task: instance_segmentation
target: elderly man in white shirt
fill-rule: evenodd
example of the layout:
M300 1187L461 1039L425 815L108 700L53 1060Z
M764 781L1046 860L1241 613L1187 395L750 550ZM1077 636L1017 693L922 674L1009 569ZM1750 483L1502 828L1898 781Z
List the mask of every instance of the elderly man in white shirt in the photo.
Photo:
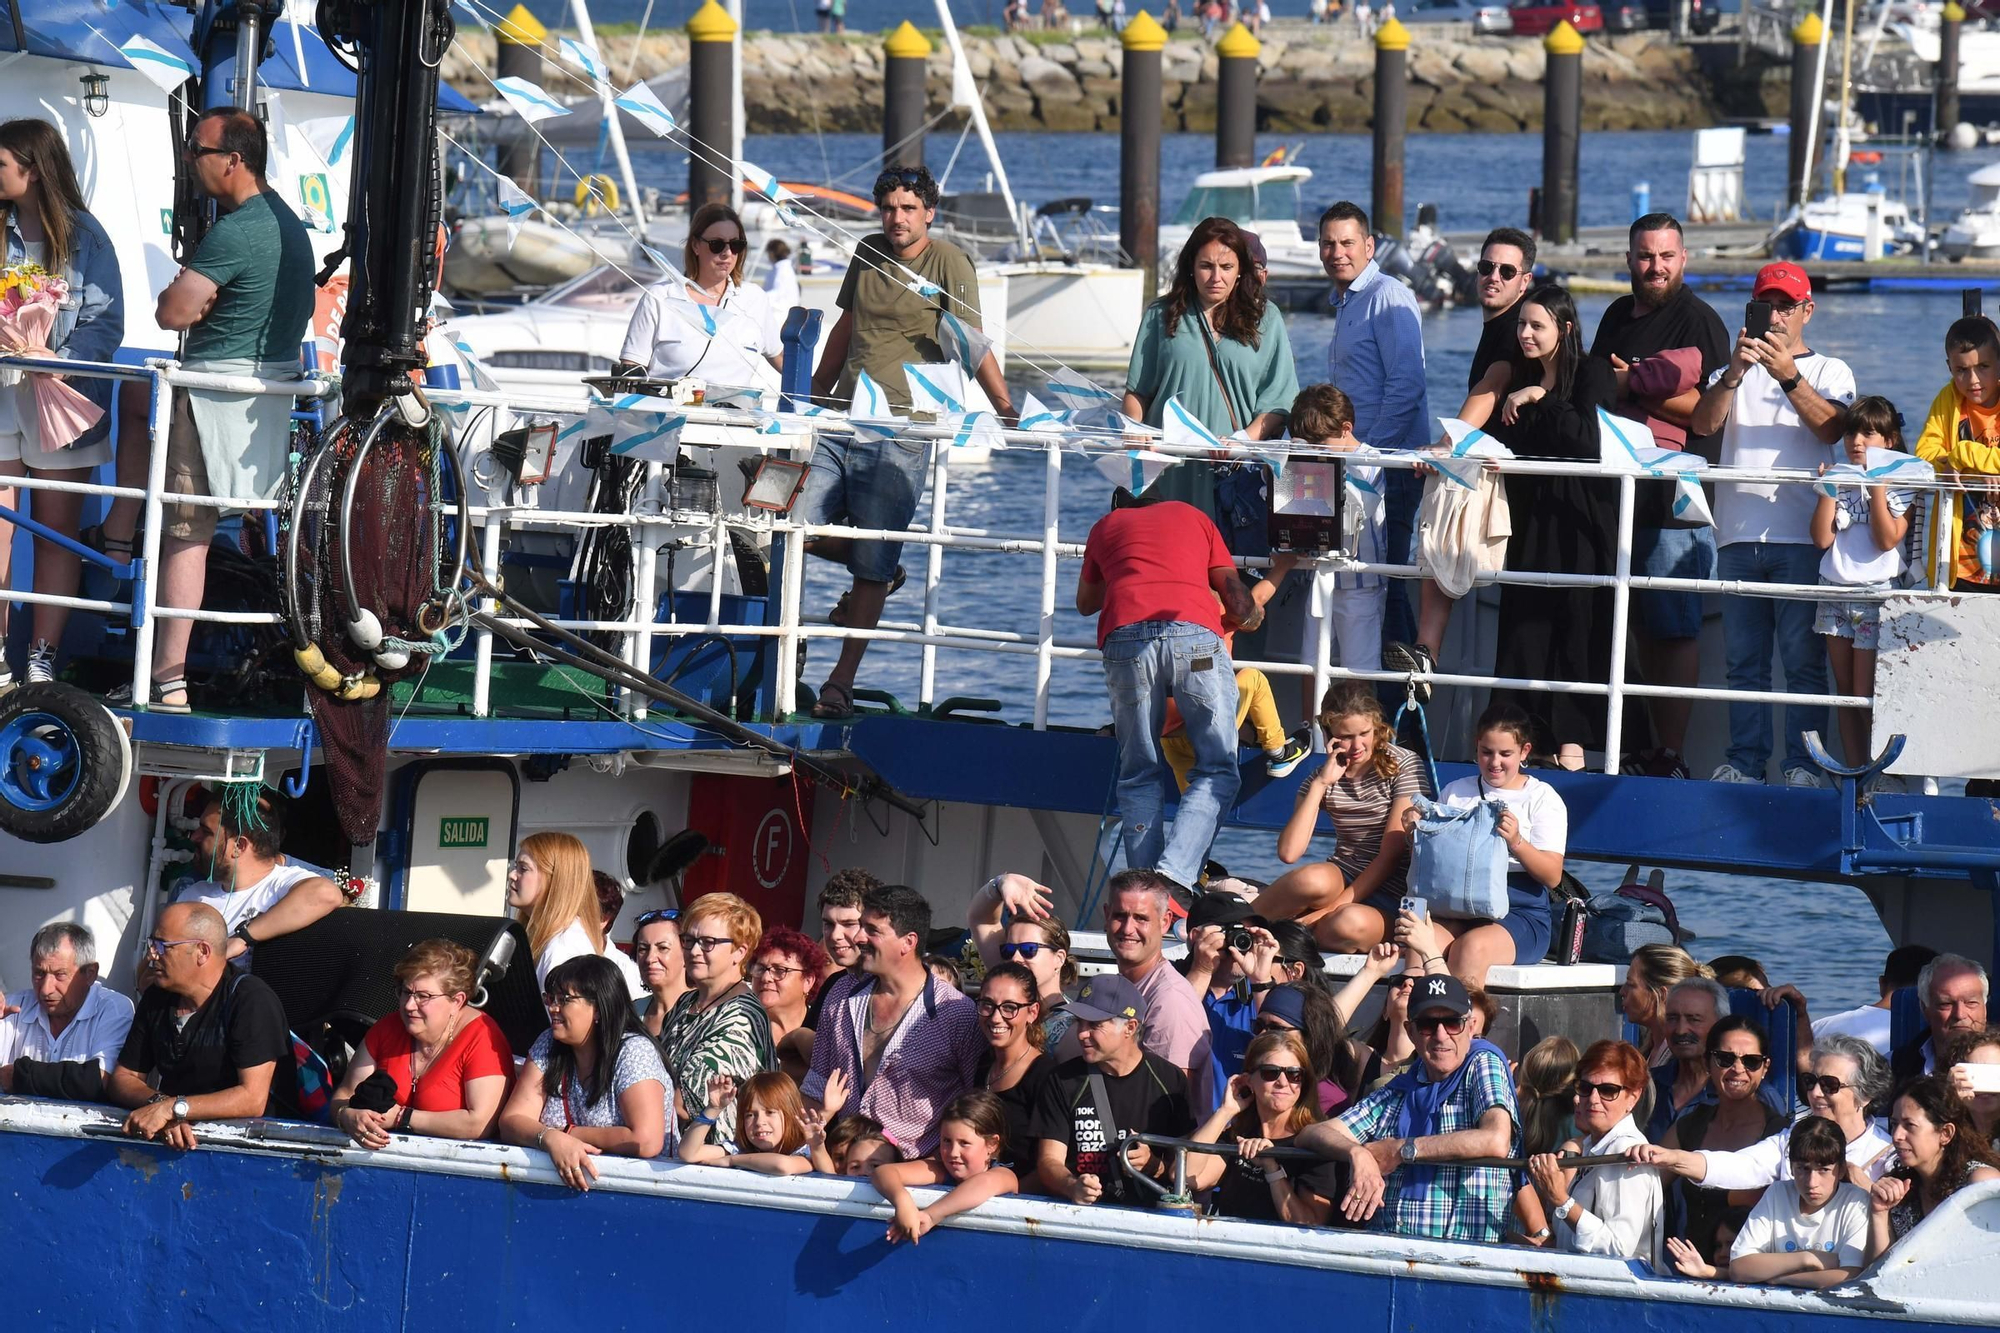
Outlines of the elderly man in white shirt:
M33 989L8 997L9 1007L19 1009L0 1021L0 1090L13 1095L37 1095L89 1101L101 1096L103 1078L114 1066L135 1015L132 1000L97 983L98 967L93 934L81 924L57 921L40 929L29 946Z

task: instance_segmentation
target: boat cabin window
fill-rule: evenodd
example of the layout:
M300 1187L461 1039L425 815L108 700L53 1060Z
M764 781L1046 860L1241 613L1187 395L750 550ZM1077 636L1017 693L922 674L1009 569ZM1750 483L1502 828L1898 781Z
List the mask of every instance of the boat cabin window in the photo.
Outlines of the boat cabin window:
M607 308L628 309L634 302L634 281L646 285L657 282L663 275L651 266L627 264L623 271L610 265L603 265L552 291L542 299L542 304L578 308Z
M1297 223L1301 209L1299 183L1295 180L1280 180L1265 183L1256 187L1256 205L1255 220L1262 222L1282 222Z
M1299 183L1294 180L1278 180L1254 186L1197 187L1190 192L1174 220L1176 225L1192 227L1211 216L1221 216L1240 223L1263 222L1297 222L1300 209Z
M614 367L611 359L586 353L539 349L501 351L488 354L483 360L491 368L561 372L596 375L609 374Z

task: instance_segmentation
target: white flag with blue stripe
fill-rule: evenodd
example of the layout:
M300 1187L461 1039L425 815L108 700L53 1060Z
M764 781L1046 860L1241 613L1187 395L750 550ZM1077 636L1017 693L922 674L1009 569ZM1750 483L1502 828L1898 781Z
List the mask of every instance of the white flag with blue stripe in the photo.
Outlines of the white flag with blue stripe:
M608 81L608 69L596 48L588 43L568 37L563 37L559 39L560 50L573 64L585 71L594 82L602 84Z
M1674 518L1687 526L1712 526L1714 521L1698 477L1707 467L1706 461L1696 454L1659 447L1651 431L1645 424L1611 414L1600 407L1598 413L1600 432L1600 453L1602 464L1617 471L1674 480L1675 492L1671 507Z
M1452 441L1450 449L1442 454L1425 451L1424 458L1442 476L1465 489L1477 489L1485 459L1510 459L1516 457L1510 449L1482 429L1455 418L1444 418L1441 423L1444 431Z
M938 336L939 344L953 356L968 374L976 375L995 342L980 329L969 327L959 318L948 311L940 310Z
M644 411L630 411L617 414L619 419L609 451L622 458L666 464L673 464L678 458L680 436L687 420L685 414Z
M507 221L509 244L510 250L517 239L521 226L528 216L539 208L537 201L507 177L500 177L498 181L498 199Z
M849 423L858 438L871 443L892 438L907 422L896 414L884 390L864 369L857 372L849 413Z
M1075 414L1075 424L1088 427L1113 424L1118 418L1122 395L1074 375L1060 374L1049 379L1046 385L1048 395L1060 409Z
M132 67L165 92L172 93L193 77L194 72L189 62L142 36L134 35L117 48Z
M1816 486L1823 494L1837 499L1844 481L1849 488L1858 484L1891 486L1899 489L1925 487L1935 484L1935 472L1931 463L1893 449L1869 447L1864 467L1845 461L1829 466Z
M1023 431L1055 435L1066 434L1075 425L1075 414L1068 411L1052 409L1043 404L1032 392L1024 394L1016 427Z
M904 363L903 369L913 411L933 412L941 417L967 412L968 391L964 372L958 365L949 363Z
M663 138L676 128L677 123L673 115L646 83L641 82L634 85L614 99L614 105L631 115L655 135Z
M551 118L570 114L571 110L534 82L518 76L506 76L494 80L494 86L501 95L528 124L532 125Z
M349 115L309 119L299 123L299 128L315 151L329 168L340 168L345 163L353 143L355 132L355 117Z

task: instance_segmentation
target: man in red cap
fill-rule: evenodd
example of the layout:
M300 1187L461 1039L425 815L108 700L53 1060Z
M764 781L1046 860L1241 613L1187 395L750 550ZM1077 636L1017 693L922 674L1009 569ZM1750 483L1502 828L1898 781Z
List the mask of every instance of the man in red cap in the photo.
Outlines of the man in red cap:
M1730 362L1710 377L1689 426L1696 434L1721 433L1720 461L1724 466L1813 470L1840 459L1831 447L1841 441L1846 408L1856 398L1855 376L1844 361L1811 351L1804 338L1815 307L1809 277L1794 263L1767 264L1754 279L1752 310L1768 305L1768 330L1759 337L1741 329ZM1817 582L1820 553L1809 532L1816 496L1806 484L1722 483L1715 487L1719 577L1726 580L1809 585ZM1814 602L1730 596L1722 603L1728 680L1731 689L1769 691L1774 645L1783 663L1788 691L1824 694L1828 679L1824 647L1813 632ZM1715 781L1763 782L1774 745L1769 704L1731 703L1728 756L1712 775ZM1818 787L1823 784L1802 743L1804 731L1826 729L1826 709L1787 704L1782 770L1786 786Z

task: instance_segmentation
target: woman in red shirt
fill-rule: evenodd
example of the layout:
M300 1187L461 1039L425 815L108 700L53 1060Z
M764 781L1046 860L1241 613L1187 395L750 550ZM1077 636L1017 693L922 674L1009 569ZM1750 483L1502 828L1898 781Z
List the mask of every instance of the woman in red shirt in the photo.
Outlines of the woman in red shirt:
M514 1064L511 1049L497 1022L469 1004L477 960L472 951L447 939L432 939L417 944L395 968L397 1008L374 1024L355 1053L331 1105L333 1123L364 1148L386 1148L392 1132L471 1140L488 1136L499 1113Z

